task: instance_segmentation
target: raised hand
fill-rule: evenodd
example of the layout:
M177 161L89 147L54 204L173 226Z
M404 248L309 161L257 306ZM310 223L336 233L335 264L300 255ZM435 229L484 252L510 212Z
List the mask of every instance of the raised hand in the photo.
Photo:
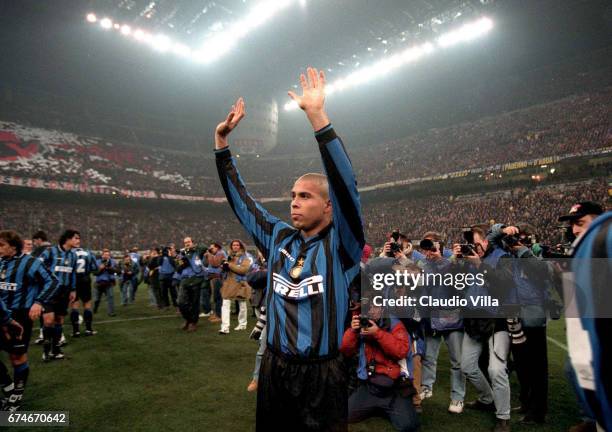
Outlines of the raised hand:
M329 120L324 110L325 90L326 81L324 72L308 66L306 75L300 74L300 82L302 89L302 95L300 96L290 90L288 94L306 114L312 125L315 130L319 130L328 125Z
M227 137L230 133L238 124L246 114L244 101L241 96L232 107L225 120L217 125L215 132L215 149L221 149L227 147Z

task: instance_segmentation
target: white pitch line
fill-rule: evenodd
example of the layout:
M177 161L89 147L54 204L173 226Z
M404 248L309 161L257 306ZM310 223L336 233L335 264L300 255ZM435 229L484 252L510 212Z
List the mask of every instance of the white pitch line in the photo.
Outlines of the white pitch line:
M549 336L547 336L548 341L549 341L558 347L562 349L567 352L568 352L568 347L555 339Z
M118 319L114 320L96 321L93 322L97 325L100 324L115 323L124 322L135 321L148 320L164 318L181 318L177 315L162 315L160 316L156 316L144 317L134 318Z

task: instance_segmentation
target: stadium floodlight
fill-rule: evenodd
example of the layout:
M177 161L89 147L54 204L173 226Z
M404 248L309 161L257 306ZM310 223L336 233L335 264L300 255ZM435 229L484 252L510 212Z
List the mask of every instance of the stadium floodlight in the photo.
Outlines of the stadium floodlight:
M438 38L437 42L440 47L447 47L474 39L486 33L492 29L493 25L492 21L488 18L484 17L474 22L468 23L457 29L444 34Z
M224 26L222 22L216 23L213 27L211 36L205 40L199 48L194 49L180 43L176 43L166 36L162 35L152 35L143 30L138 29L132 32L130 26L112 22L111 18L106 17L100 20L100 25L105 29L114 29L120 31L124 36L133 35L135 40L147 43L156 50L162 52L169 51L182 57L189 58L198 63L211 63L229 52L237 43L241 39L258 27L262 25L290 5L299 1L304 5L307 0L263 0L255 5L245 17L228 26ZM97 18L93 12L86 15L86 20L91 23L97 22Z
M105 29L111 29L113 25L113 23L111 19L104 17L100 22L101 27Z
M138 29L134 31L133 35L136 40L143 40L144 33L143 30L139 29Z
M236 44L238 40L243 38L249 33L269 20L274 16L294 2L296 0L267 0L259 3L253 7L246 17L234 23L223 31L217 33L206 40L204 42L200 48L202 55L200 59L207 63L213 62L221 57L231 50Z
M150 39L150 43L152 47L156 50L161 52L165 52L169 50L172 44L171 39L166 36L162 34L158 34Z
M185 57L190 57L192 54L192 49L187 46L183 44L179 43L174 43L172 47L172 52L176 54L177 55Z
M405 50L398 53L378 61L371 65L362 67L343 78L337 79L326 86L326 96L342 90L372 81L394 71L399 68L409 63L419 60L425 56L432 54L436 51L436 46L431 41L405 49ZM459 43L471 40L475 38L483 35L492 29L493 25L492 21L485 17L467 24L457 29L444 34L437 39L437 45L443 48ZM291 111L297 109L299 105L294 101L289 101L284 106L285 111Z

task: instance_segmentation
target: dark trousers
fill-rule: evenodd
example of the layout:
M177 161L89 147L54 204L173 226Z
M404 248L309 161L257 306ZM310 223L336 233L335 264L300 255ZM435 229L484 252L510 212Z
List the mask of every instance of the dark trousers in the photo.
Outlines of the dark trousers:
M197 323L199 318L199 312L200 292L203 281L203 278L199 277L193 277L185 279L180 282L178 297L178 305L183 318L189 323Z
M217 317L221 317L222 299L221 292L222 282L221 278L210 278L210 284L213 295L214 303L214 312Z
M263 355L258 382L256 425L256 432L268 432L272 430L290 430L294 432L317 431L347 432L347 379L342 356L309 363L300 363L287 360L273 353L267 348Z
M171 274L169 278L160 278L160 299L161 303L160 307L168 307L170 304L169 294L171 293L172 287L172 279ZM176 293L172 299L175 306L176 304Z
M538 421L544 421L547 411L548 385L548 367L547 350L546 327L523 327L523 331L526 337L526 342L519 344L512 344L511 349L520 386L520 392L519 399L526 414Z
M348 408L348 419L349 423L354 423L362 421L373 416L381 415L389 419L392 425L397 431L404 432L409 432L416 431L419 426L419 421L412 402L412 397L407 398L399 396L395 390L390 390L388 395L381 397L375 395L370 392L368 383L361 381L358 387L349 399Z
M200 298L200 310L207 314L211 312L211 286L209 280L205 279L201 285Z
M130 282L132 286L132 290L130 294L130 298L128 302L133 303L135 302L136 292L137 292L139 283L138 282L138 276L136 275L130 279Z
M150 287L153 293L154 299L157 307L160 308L162 307L161 290L161 284L157 274L154 274L150 279Z

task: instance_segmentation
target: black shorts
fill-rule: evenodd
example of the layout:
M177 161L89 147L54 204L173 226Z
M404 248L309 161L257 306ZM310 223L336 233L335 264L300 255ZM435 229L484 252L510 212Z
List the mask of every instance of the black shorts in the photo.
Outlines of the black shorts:
M294 362L280 357L267 348L263 356L258 382L256 429L259 432L277 431L280 424L283 430L302 431L310 430L340 432L347 432L348 406L347 373L342 355L319 361L306 363Z
M0 332L0 349L9 353L18 355L26 353L28 349L32 332L33 323L29 318L29 309L21 309L17 311L12 311L12 318L21 324L24 330L21 340L17 340L14 336L15 331L13 327L9 327L9 331L11 335L11 340L6 339L3 332Z
M85 303L89 302L92 298L92 293L91 280L88 276L87 278L80 279L82 280L77 279L76 290L76 300Z
M51 310L50 311L54 312L56 316L65 316L68 314L69 298L70 290L65 287L61 287L59 292L55 300L52 304Z

